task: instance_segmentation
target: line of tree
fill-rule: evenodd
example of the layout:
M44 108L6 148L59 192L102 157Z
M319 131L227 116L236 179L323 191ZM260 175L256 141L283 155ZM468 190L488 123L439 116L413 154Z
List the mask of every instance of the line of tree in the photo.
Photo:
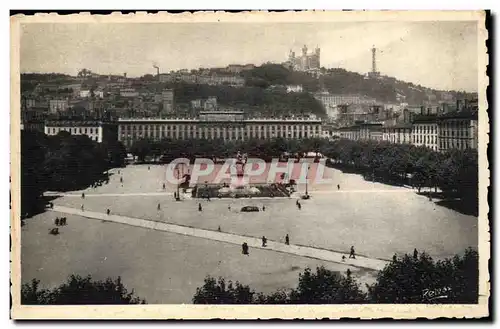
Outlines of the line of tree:
M104 280L93 280L91 276L82 277L78 275L71 275L66 282L58 287L51 289L44 289L40 287L40 280L34 279L29 283L23 284L21 288L21 304L28 305L80 305L99 304L103 305L118 304L145 304L146 300L136 297L133 290L129 292L123 284L120 277L114 279L108 278Z
M477 205L478 199L478 155L476 149L456 150L450 150L446 152L438 152L426 147L407 144L394 144L386 142L368 141L354 141L342 139L324 145L323 151L325 155L332 159L333 165L350 168L370 179L377 179L383 182L403 184L410 184L419 190L425 187L439 189L447 196L453 196Z
M129 150L143 162L147 156L159 157L166 154L168 161L182 157L227 157L235 154L239 151L255 157L260 157L267 160L281 156L285 152L294 154L315 151L321 153L329 158L329 164L342 168L353 170L371 180L378 180L385 183L398 184L410 184L420 192L423 187L439 189L447 196L457 197L472 204L477 204L478 196L478 155L476 149L458 150L452 150L445 152L438 152L426 147L407 144L397 144L381 141L356 141L341 139L333 141L317 138L313 138L297 140L293 139L274 138L265 140L257 139L224 141L200 139L183 140L167 139L156 141L144 139L136 141Z
M227 140L217 139L213 140L203 139L189 139L185 140L175 139L152 140L150 139L140 139L133 143L129 151L134 155L138 157L139 161L144 161L148 157L153 157L157 158L164 155L166 159L165 161L170 161L176 158L183 158L204 157L211 158L215 157L220 158L235 156L237 152L247 153L251 157L258 157L269 160L280 156L285 152L294 153L302 153L314 150L319 150L322 144L325 144L325 140L317 138L304 139L300 140L294 139L273 138L269 139Z
M194 304L350 304L373 303L426 304L432 303L461 304L473 304L478 302L479 285L478 252L469 248L462 256L458 255L450 259L434 261L428 254L414 251L413 255L395 256L377 275L375 284L367 285L367 292L363 291L350 270L343 274L320 267L314 272L309 267L299 274L297 287L292 289L281 289L269 294L257 293L247 285L237 282L227 281L221 277L217 279L209 276L205 278L203 286L199 287L192 299ZM145 304L146 300L135 296L133 289L130 293L123 284L120 277L113 279L109 278L103 281L94 281L90 276L84 277L73 275L68 278L67 282L52 290L40 288L40 281L35 279L21 286L21 303L29 305L64 304L88 305L93 304Z
M92 140L85 135L73 136L67 132L62 132L55 136L48 136L42 133L22 130L21 135L21 213L23 217L37 213L44 204L42 196L43 192L48 190L63 191L85 188L97 182L106 178L105 172L110 168L123 166L126 153L124 146L120 142L100 143Z
M192 300L196 304L340 304L385 303L414 304L424 303L469 304L478 303L478 252L468 248L462 256L457 255L451 259L435 261L426 253L419 254L416 250L413 255L405 255L401 257L394 256L391 262L382 270L378 273L375 284L367 285L367 293L363 292L359 283L354 279L349 269L345 275L319 267L313 272L309 267L299 274L298 287L288 290L279 290L270 294L257 293L248 286L238 282L234 283L221 278L206 277L203 286L198 288Z

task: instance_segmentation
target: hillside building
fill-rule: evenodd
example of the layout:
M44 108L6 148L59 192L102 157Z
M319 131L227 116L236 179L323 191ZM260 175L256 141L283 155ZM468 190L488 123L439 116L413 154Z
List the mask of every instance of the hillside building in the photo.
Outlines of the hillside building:
M174 98L174 90L172 89L166 89L162 91L162 106L163 104L162 110L162 114L171 114L175 112L175 110L174 105L175 107Z
M54 113L65 112L68 110L69 106L69 100L67 99L53 99L49 100L49 109L50 113Z
M320 48L318 47L315 48L314 52L308 54L308 49L306 45L303 45L301 56L296 56L294 51L290 50L288 57L288 61L286 63L290 68L297 71L312 72L319 72L321 66L320 61L321 57L320 56Z

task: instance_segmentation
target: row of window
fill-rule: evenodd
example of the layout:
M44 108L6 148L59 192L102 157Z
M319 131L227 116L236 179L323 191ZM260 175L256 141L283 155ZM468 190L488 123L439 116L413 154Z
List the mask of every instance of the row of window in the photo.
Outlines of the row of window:
M469 135L469 131L466 129L458 129L460 130L452 129L442 129L440 133L442 135L440 136L449 137L456 137L454 136L461 137L468 137Z
M432 133L437 133L437 126L435 125L415 125L413 129L413 132L419 133L420 132L434 134Z
M441 150L454 149L466 149L470 148L469 141L467 140L441 140L440 143L440 148Z
M120 138L121 140L134 139L132 140L139 139L144 137L171 138L192 138L213 139L220 138L235 139L235 140L239 139L243 140L245 138L268 138L277 137L300 138L306 138L318 136L316 134L305 132L303 133L294 131L287 134L276 134L274 133L266 135L262 134L250 134L246 131L242 134L235 131L223 133L224 132L216 133L213 131L209 132L201 131L196 131L190 134L185 134L184 132L176 134L173 132L147 133L149 134L132 132L133 133L126 133L122 132Z
M48 130L48 134L55 135L61 131L65 131L71 134L83 134L87 135L90 139L97 141L98 141L99 136L97 134L99 129L95 128L89 128L89 130L86 129L88 128L49 128ZM94 137L94 129L96 134Z
M469 128L470 126L470 121L466 120L462 121L447 121L440 124L441 127L446 128L455 128L453 127L460 128Z
M423 135L413 135L413 143L429 145L430 144L436 144L437 140L437 137L435 136Z
M145 130L177 130L177 126L180 130L187 130L206 129L201 127L194 126L174 125L121 125L120 128L122 130L129 131L140 130L144 131ZM274 131L275 130L284 131L287 129L283 126L251 126L249 130L261 130L259 131L268 130ZM319 126L288 126L288 130L312 130L318 132L319 130ZM226 130L241 129L245 130L248 128L227 127ZM222 130L224 128L217 127L216 129L218 129ZM210 127L209 129L215 129L215 128Z
M80 128L49 128L48 130L49 134L55 134L60 131L66 131L72 134L91 134L98 133L98 128L84 128L78 127Z

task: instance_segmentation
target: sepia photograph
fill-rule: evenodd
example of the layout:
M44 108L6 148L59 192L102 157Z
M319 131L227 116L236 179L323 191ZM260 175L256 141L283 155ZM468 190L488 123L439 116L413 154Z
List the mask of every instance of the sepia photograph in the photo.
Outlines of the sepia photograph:
M487 196L490 177L486 152L488 145L486 17L485 11L352 11L295 12L215 12L138 14L11 15L11 141L10 172L12 319L133 319L406 318L474 318L488 316L490 243Z

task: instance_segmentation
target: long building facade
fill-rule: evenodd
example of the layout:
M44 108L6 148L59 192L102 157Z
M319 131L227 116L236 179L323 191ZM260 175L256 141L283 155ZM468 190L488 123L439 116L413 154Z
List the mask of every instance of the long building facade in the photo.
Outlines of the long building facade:
M459 112L457 113L448 113L439 117L438 121L439 133L438 131L439 141L439 150L446 151L452 149L459 149L461 150L473 148L478 148L478 113Z
M355 140L364 140L368 139L375 140L383 140L393 143L406 144L406 143L429 148L435 151L445 152L452 149L456 149L461 150L478 148L478 116L477 112L462 111L460 112L452 112L441 115L421 115L413 117L410 123L407 121L394 124L385 125L372 123L372 124L358 122L353 125L339 128L338 131L340 138ZM382 139L379 133L380 129L382 130Z
M52 136L64 131L72 135L87 135L90 139L99 143L117 141L117 126L115 122L108 122L97 120L64 120L49 120L45 122L44 133Z
M439 135L439 128L438 123L437 116L433 115L427 115L425 116L418 116L413 120L412 129L412 144L419 146L424 146L436 151L440 150L438 141Z
M235 111L208 111L200 113L198 117L194 118L162 119L139 118L129 119L118 119L118 138L126 147L130 147L135 141L145 138L155 140L161 140L166 138L175 139L220 139L226 141L239 140L280 138L293 139L322 137L322 124L321 119L311 118L297 118L275 119L265 118L261 119L245 118L243 112Z

